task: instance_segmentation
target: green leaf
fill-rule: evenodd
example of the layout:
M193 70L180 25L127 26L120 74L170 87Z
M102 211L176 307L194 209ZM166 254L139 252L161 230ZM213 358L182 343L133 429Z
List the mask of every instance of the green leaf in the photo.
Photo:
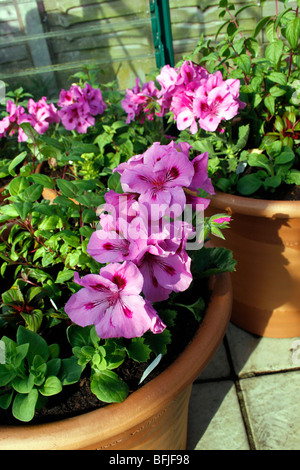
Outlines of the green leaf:
M75 198L78 194L77 186L71 181L69 181L62 179L57 179L57 185L58 187L61 191L64 196L68 197Z
M49 217L44 217L44 218L38 226L39 230L52 230L56 228L60 219L57 215L53 215Z
M13 219L18 217L19 215L18 211L17 210L14 206L13 204L6 204L8 205L0 206L0 212L3 216L3 219L1 217L1 222L4 220L2 219L8 220L11 218Z
M27 327L30 331L36 332L39 331L43 318L43 313L42 311L38 309L34 309L30 314L27 314L22 312L21 315L25 322Z
M269 21L272 18L269 16L261 19L256 26L255 30L254 31L253 37L256 37L259 33L265 26Z
M77 359L75 356L71 356L73 357L63 359L62 361L61 368L59 375L59 379L60 379L63 385L69 385L77 382L80 378L83 368L83 367L78 364Z
M37 173L29 175L27 179L32 182L36 183L43 186L45 188L55 189L55 183L53 179L52 180L49 176L42 174Z
M265 53L265 57L270 61L273 66L277 67L278 64L281 58L283 51L284 45L282 40L278 40L273 42L266 47Z
M16 176L16 174L14 170L14 168L18 165L26 158L27 154L27 152L25 151L23 152L14 158L11 162L8 167L8 172L9 170L10 175L15 176Z
M44 396L50 396L55 395L61 392L62 390L62 384L60 380L56 377L55 376L51 376L47 378L42 387L39 388L39 392Z
M91 391L96 395L98 399L104 402L109 403L115 402L120 403L124 401L127 396L129 391L129 387L125 382L121 380L115 372L111 371L103 371L93 375L91 381Z
M115 172L109 177L108 182L108 188L113 190L118 193L123 193L122 187L120 181L121 175L117 172Z
M12 383L12 386L16 392L23 394L28 394L32 389L34 385L34 377L31 373L28 377L24 378L22 378L16 377Z
M299 17L295 17L292 21L289 21L286 27L285 31L286 37L292 49L296 49L298 45L300 34L300 19Z
M203 248L199 251L195 251L193 254L193 260L192 264L193 268L193 273L195 276L206 277L211 275L220 273L225 272L232 272L235 270L236 262L233 258L232 251L222 247L216 248Z
M150 348L145 342L144 338L133 338L130 344L127 348L128 354L130 358L138 362L146 362L150 357L151 350Z
M247 160L248 164L251 166L256 167L260 167L265 168L271 175L271 163L269 159L264 155L255 153L251 153L253 154L250 154Z
M268 97L264 98L264 103L268 110L270 111L271 115L274 115L275 113L275 98L272 96L266 96Z
M240 179L237 184L237 190L240 194L245 196L248 195L254 194L262 185L262 180L255 174L250 174L242 177Z
M33 419L35 413L35 409L38 398L38 390L34 388L27 394L17 394L13 402L12 410L13 416L17 419L21 421L28 422Z
M286 95L286 89L282 88L281 88L278 86L272 86L269 91L272 96L275 97L279 97L284 95L285 93Z
M237 61L237 65L246 75L250 74L251 70L251 58L246 54L242 54L237 58L236 63Z
M12 390L10 393L6 393L0 394L0 408L4 409L4 410L8 409L12 401L14 393Z
M58 283L64 283L69 280L74 278L74 270L68 269L64 269L64 270L59 272L58 274L55 282Z
M154 334L150 333L147 336L145 340L146 342L150 347L151 351L152 351L157 355L162 354L162 355L166 354L167 350L167 345L171 343L171 334L169 330L165 329L162 333L158 334Z
M293 169L289 171L285 179L286 183L291 184L295 184L300 186L300 171L295 169Z
M267 78L273 82L277 83L283 86L285 86L287 83L287 76L283 73L274 71L269 74Z
M15 379L17 372L13 370L12 370L5 364L0 364L0 386L3 387L7 385Z
M34 202L38 200L41 196L43 191L43 186L37 183L35 183L28 187L22 194L22 199L27 202Z
M266 178L263 184L265 189L272 188L277 188L281 183L281 177L278 175L274 175L274 176Z
M275 158L275 162L276 166L277 164L282 165L293 162L295 158L294 152L288 147L284 147L282 152L277 156Z
M47 362L47 367L46 376L48 377L53 376L57 377L60 370L62 361L60 358L57 357L52 359Z
M233 150L235 151L237 150L241 150L246 146L249 136L250 132L250 128L249 124L241 126L240 125L238 132L238 140Z
M90 326L82 327L75 324L71 324L67 329L67 336L68 340L72 347L80 347L80 348L86 345L91 345L93 344L91 340L90 333L92 327Z
M30 185L27 179L23 176L18 176L14 178L11 181L8 186L9 191L12 196L16 196L20 193L24 192Z
M15 202L13 205L18 214L19 217L24 221L29 213L33 210L32 209L33 206L31 202Z
M47 343L44 338L43 338L38 334L31 331L20 325L17 331L17 341L18 345L22 344L29 343L29 349L27 355L27 359L30 366L33 362L35 355L40 355L46 362L49 356L49 351Z

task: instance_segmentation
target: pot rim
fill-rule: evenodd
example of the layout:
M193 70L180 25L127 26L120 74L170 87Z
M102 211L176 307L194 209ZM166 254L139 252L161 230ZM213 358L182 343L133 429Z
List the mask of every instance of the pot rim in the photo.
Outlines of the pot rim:
M119 404L115 403L87 413L55 422L34 425L30 424L17 426L0 426L0 449L27 449L32 447L40 449L77 449L79 441L81 448L94 442L111 438L139 424L168 406L168 402L173 400L188 386L195 380L208 363L219 346L225 334L231 316L232 300L232 293L231 278L229 273L223 273L211 278L212 295L204 318L193 339L178 358L164 371L158 376L127 397L125 401ZM134 414L130 410L133 404Z
M258 199L225 193L219 192L217 190L216 194L210 197L214 207L224 210L230 214L238 213L240 214L261 217L266 217L276 219L300 218L300 201L289 201Z

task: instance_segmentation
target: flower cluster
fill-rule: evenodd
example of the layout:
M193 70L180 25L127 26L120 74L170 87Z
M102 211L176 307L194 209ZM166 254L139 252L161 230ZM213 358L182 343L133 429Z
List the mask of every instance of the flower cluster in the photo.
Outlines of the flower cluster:
M148 120L153 120L154 112L153 108L154 108L153 104L157 101L159 90L155 86L153 81L146 82L140 90L139 80L137 77L136 82L136 86L131 89L126 89L126 95L121 104L124 110L127 114L127 118L126 122L127 124L135 120L135 117L141 118L141 123L145 118L145 114Z
M58 106L62 108L58 113L64 127L68 130L74 130L80 133L86 133L88 127L95 125L95 120L94 116L98 114L102 114L106 108L106 105L103 101L101 91L98 89L94 89L87 83L83 89L77 85L72 85L69 91L63 90L60 91Z
M224 80L220 71L211 74L204 68L189 61L185 61L180 67L176 68L166 65L161 70L156 79L160 86L160 90L154 88L153 82L144 85L143 89L148 89L148 85L151 84L151 100L156 99L161 110L156 114L163 117L168 111L172 112L176 121L179 130L190 128L190 132L194 134L198 131L198 127L208 131L216 131L219 127L223 120L229 120L238 114L239 110L246 105L239 100L240 79L230 79ZM133 103L138 103L141 95L136 87L131 90L127 90L127 94L123 104L123 108L128 114L129 121L139 116L142 110L145 110L145 101L140 103L134 107Z
M68 130L74 130L80 133L87 133L87 128L95 124L95 115L103 113L106 107L100 90L92 88L88 83L84 88L74 84L69 91L61 90L58 105L62 109L58 110L53 103L47 103L47 97L42 97L37 103L32 99L28 99L27 112L23 106L17 105L11 100L7 100L6 110L8 114L0 122L0 138L13 135L18 131L18 142L28 141L28 137L20 126L23 123L28 123L40 134L44 134L48 129L50 124L62 122L63 126Z
M168 299L171 292L181 292L187 290L192 281L191 260L186 250L188 238L194 235L194 227L190 222L180 218L188 203L190 197L185 193L200 188L213 194L213 188L207 174L207 154L202 154L189 161L189 145L185 143L176 144L172 142L166 146L155 142L144 154L135 156L115 169L119 172L123 193L119 194L112 190L106 193L104 206L100 215L100 228L93 233L88 244L87 251L97 262L109 264L100 270L100 275L86 275L80 280L77 274L74 281L85 287L72 296L64 307L71 320L82 326L94 324L100 338L121 337L129 338L142 336L149 329L154 333L160 333L165 327L151 303ZM207 207L209 200L199 197L197 201L202 210Z

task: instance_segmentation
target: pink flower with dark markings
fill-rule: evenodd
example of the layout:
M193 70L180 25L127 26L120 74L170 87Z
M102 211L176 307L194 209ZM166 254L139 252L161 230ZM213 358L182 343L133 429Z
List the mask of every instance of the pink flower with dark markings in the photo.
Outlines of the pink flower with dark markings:
M164 330L165 326L158 316L153 307L149 310L149 306L140 294L142 290L144 281L142 275L137 267L134 263L125 261L124 263L113 263L101 268L99 275L93 274L87 274L81 280L76 272L73 280L84 287L76 293L70 298L65 307L66 312L72 321L81 326L85 326L94 324L97 333L100 338L110 338L119 337L130 338L142 336L146 331L150 330L154 333L160 333Z
M180 253L174 252L163 251L161 246L163 243L158 243L155 245L149 245L147 250L136 261L141 273L144 277L144 283L143 292L147 300L154 302L165 300L168 298L172 291L177 292L185 291L189 286L192 280L192 275L190 269L190 258L183 259Z
M87 129L95 124L95 115L102 114L107 107L102 98L101 90L92 88L89 84L86 84L84 89L77 85L72 85L69 91L63 90L60 91L58 106L63 108L57 112L61 119L62 123L67 130L74 130L80 133L87 133Z
M24 108L20 105L16 105L12 100L8 100L6 109L9 115L3 118L0 122L0 137L3 137L7 135L13 135L18 131L18 141L23 142L28 140L28 137L20 126L23 122L28 122L32 125L32 119L29 114L26 113Z
M51 123L57 123L61 120L58 115L56 107L51 103L47 103L47 97L42 97L39 101L35 102L33 99L29 99L27 106L31 119L30 123L33 127L38 133L43 134L47 131Z
M139 83L139 78L136 78L136 85L131 89L127 89L125 97L122 101L121 104L124 110L127 114L127 118L126 122L127 124L135 120L135 117L140 118L142 123L146 116L148 120L153 120L154 111L153 106L157 98L159 90L155 86L153 81L146 82L141 89Z
M184 209L186 199L183 187L189 186L192 180L194 173L193 165L184 150L172 142L168 145L162 145L155 143L144 153L144 157L142 163L129 166L123 170L120 181L124 192L131 192L140 194L138 201L148 207L151 214L151 207L157 205L161 208L165 207L165 216L172 207L175 217L180 215Z
M188 188L191 192L196 193L198 189L202 189L207 193L211 195L216 194L210 178L208 176L207 169L209 154L206 152L195 157L192 161L194 168L194 175L190 185ZM198 204L198 207L202 207L203 211L207 208L210 202L209 198L193 195L191 193L186 195L186 200L188 204L192 204L193 209L196 210Z

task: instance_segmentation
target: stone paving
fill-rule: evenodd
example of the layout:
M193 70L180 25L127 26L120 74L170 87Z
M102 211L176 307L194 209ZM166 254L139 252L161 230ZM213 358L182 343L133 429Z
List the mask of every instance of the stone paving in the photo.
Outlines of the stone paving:
M187 450L300 450L300 337L284 339L270 338L262 338L244 331L230 323L224 340L211 362L194 383L190 402Z

